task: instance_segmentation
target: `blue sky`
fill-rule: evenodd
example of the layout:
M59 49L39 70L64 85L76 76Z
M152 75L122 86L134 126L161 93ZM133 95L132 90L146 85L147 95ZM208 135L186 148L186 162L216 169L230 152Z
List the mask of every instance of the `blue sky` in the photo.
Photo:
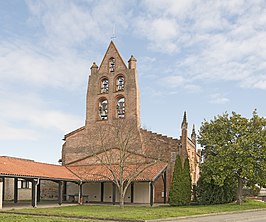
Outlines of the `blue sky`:
M190 130L194 122L197 131L204 118L208 120L226 111L235 111L249 118L254 108L258 110L259 115L266 116L266 0L196 0L147 0L107 1L79 0L65 1L57 0L35 1L11 0L0 2L0 155L7 155L32 159L56 164L61 155L62 137L67 133L83 125L85 120L85 100L88 76L92 62L100 63L109 44L115 25L116 35L115 43L126 63L132 53L137 60L141 101L141 124L147 129L177 138L180 136L180 129L183 113L186 109Z

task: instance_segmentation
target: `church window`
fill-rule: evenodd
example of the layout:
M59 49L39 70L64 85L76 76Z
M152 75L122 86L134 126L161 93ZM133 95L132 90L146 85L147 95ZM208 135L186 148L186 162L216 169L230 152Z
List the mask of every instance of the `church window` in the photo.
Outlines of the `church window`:
M117 118L124 118L125 116L125 100L123 96L122 98L120 98L117 102Z
M115 70L115 60L113 57L109 59L109 72L114 72Z
M108 93L109 87L109 83L108 78L107 80L106 78L102 80L101 83L101 93Z
M124 77L123 76L119 76L117 79L116 84L116 91L123 91L124 89L124 84L125 86L124 81Z
M107 120L108 118L108 103L107 99L102 99L101 101L100 99L99 106L99 114L100 120Z

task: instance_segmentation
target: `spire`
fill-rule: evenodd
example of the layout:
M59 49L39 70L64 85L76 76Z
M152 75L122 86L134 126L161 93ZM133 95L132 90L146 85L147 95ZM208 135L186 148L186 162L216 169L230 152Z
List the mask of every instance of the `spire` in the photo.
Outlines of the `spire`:
M90 69L91 69L91 74L97 73L98 69L98 67L94 61L93 64Z
M191 139L194 144L196 144L196 137L195 126L193 123L193 127L191 135Z
M187 128L188 123L187 122L186 112L185 110L182 123L181 128L184 129L182 128Z
M128 62L128 68L131 69L136 69L136 61L137 61L132 54Z

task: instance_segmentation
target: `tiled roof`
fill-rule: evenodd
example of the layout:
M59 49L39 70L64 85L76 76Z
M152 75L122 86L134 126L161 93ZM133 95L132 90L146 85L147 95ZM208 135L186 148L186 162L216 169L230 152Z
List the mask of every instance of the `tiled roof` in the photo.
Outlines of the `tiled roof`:
M67 166L68 169L83 180L84 181L107 181L112 180L114 179L113 175L108 167L111 167L101 164L97 164L95 165L71 166ZM161 162L159 162L152 165L148 164L145 164L127 165L124 170L124 178L134 175L132 174L144 170L140 174L135 177L134 177L133 181L153 181L166 169L167 165L168 164ZM119 169L120 169L118 165L113 165L112 164L111 169L118 178L119 173Z
M6 175L15 176L28 177L56 179L73 180L81 180L77 176L72 173L64 166L49 164L37 162L29 160L22 159L10 157L0 156L0 175Z

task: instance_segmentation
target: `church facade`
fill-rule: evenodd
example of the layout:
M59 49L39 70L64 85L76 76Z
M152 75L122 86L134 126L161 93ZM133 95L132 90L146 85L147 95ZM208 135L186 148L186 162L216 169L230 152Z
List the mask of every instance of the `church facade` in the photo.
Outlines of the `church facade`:
M190 138L188 135L188 126L186 113L184 113L181 129L180 139L176 139L149 131L140 127L140 95L138 86L137 67L137 61L132 55L126 65L112 40L99 67L94 62L91 68L91 72L89 77L86 104L86 120L84 126L65 135L62 151L62 164L84 180L83 193L90 197L90 201L97 202L114 202L119 200L118 194L120 190L116 190L111 186L117 178L110 166L121 165L121 162L130 164L143 165L142 171L145 171L145 174L153 173L153 177L145 178L144 172L140 172L134 177L125 178L125 183L131 178L125 197L125 202L144 203L155 202L159 203L168 201L168 195L171 184L173 171L176 155L180 155L182 160L189 158L192 184L196 185L199 175L200 154L196 148L196 135L194 125ZM124 137L128 136L134 140L131 144L124 147L124 144L118 144L117 140L118 136L117 131L121 131ZM119 121L127 123L123 129L112 131L110 127L118 126ZM71 184L67 187L68 193L74 194L77 193L77 189ZM121 166L118 170L121 174L133 175L132 171L137 172L137 170L132 168L127 172L121 171ZM121 150L123 146L125 150L124 154L130 153L127 159L121 159ZM109 128L108 133L104 132ZM150 165L146 165L148 161Z
M126 65L115 45L111 42L99 67L93 63L89 77L86 104L86 116L85 125L65 135L62 151L61 165L47 164L19 158L0 156L0 208L5 201L13 200L15 204L23 200L31 200L32 206L36 207L41 200L48 199L58 200L58 205L65 201L72 201L98 203L121 203L121 198L126 203L144 203L152 205L156 203L167 203L168 199L176 156L180 155L182 161L189 159L192 184L196 185L199 175L200 152L196 150L196 135L194 125L190 138L188 134L188 125L185 111L181 125L181 134L179 140L149 131L140 127L140 97L137 74L137 61L132 55Z

